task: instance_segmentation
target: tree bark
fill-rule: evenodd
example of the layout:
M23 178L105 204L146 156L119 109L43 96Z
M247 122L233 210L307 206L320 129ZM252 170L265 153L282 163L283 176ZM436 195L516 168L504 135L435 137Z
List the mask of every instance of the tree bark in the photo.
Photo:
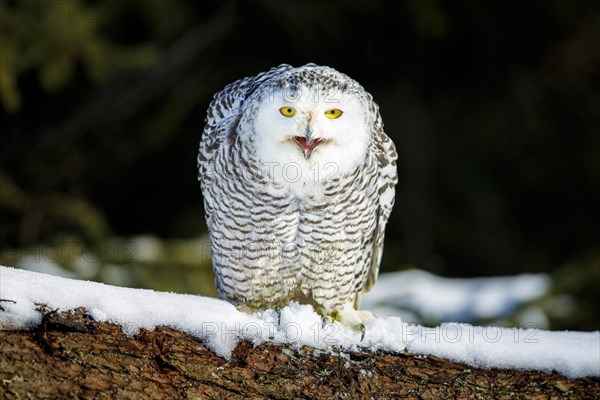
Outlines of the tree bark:
M142 331L136 336L126 336L117 325L96 322L86 317L84 309L60 313L44 310L41 324L33 330L0 330L0 399L44 398L57 399L226 399L248 398L255 399L329 399L346 398L375 399L398 398L423 399L465 398L482 399L600 399L600 379L568 379L556 373L514 370L478 369L436 357L378 351L327 353L308 347L297 349L281 345L265 344L255 347L249 342L241 340L229 361L216 355L198 339L167 327L160 327L153 331Z

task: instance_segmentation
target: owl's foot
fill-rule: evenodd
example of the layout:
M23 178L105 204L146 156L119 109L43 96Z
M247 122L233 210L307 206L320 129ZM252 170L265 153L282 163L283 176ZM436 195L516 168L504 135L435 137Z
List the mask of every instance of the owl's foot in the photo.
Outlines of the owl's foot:
M238 311L243 312L247 314L252 314L258 311L260 309L256 307L254 307L245 303L238 303L240 304L236 304L235 306Z
M322 330L328 325L331 324L335 321L338 321L348 328L361 333L360 341L362 342L365 336L367 328L375 318L371 312L363 310L362 311L354 309L353 305L347 304L343 309L335 311L322 317Z
M361 333L361 343L365 337L367 325L369 326L375 318L373 314L369 311L363 310L356 310L353 306L347 305L340 313L339 311L338 319L342 324L352 329Z
M264 308L262 308L256 307L245 303L241 303L236 305L236 309L247 314L253 314L259 311L264 310ZM281 309L278 305L273 308L277 316L277 325L280 326L281 324Z

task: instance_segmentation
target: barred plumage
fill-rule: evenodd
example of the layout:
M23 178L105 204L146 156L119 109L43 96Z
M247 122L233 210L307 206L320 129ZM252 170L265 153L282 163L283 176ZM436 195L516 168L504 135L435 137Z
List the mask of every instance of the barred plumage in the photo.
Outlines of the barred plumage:
M383 246L384 230L394 202L394 187L397 181L395 146L384 132L378 108L368 93L355 81L331 68L309 64L298 68L282 65L255 76L236 81L215 96L209 107L198 159L198 166L212 248L213 265L219 296L250 309L283 307L291 300L312 304L319 313L336 318L352 327L366 322L371 314L357 311L360 294L371 289L377 278Z

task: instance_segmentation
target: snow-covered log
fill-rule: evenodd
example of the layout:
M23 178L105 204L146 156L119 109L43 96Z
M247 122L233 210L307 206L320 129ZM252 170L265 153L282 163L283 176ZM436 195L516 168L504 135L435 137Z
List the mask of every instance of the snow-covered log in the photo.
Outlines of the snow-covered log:
M0 399L30 398L73 399L119 398L124 399L194 399L265 398L280 399L303 398L327 399L344 398L404 398L427 399L458 398L520 398L543 399L582 398L591 399L600 397L600 381L596 378L568 379L556 373L503 369L480 369L436 357L384 351L366 352L326 352L310 347L293 348L287 345L262 344L255 347L248 341L239 341L229 360L217 355L198 339L169 327L159 327L153 331L143 330L133 336L123 334L121 326L91 320L82 308L68 313L42 309L42 323L30 330L0 330Z
M0 267L0 398L220 398L396 398L400 397L417 398L600 398L600 332L567 332L475 326L454 323L431 327L409 324L396 317L378 317L368 327L364 337L336 322L325 326L311 306L292 303L279 311L264 310L251 315L238 311L232 304L212 298L118 287L4 267Z

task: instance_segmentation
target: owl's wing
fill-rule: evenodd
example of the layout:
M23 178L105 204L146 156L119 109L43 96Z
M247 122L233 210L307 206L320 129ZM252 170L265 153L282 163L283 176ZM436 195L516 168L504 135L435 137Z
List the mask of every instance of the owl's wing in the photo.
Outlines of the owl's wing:
M258 75L241 79L229 84L221 91L215 94L208 108L204 131L201 139L199 152L197 160L199 173L198 177L203 188L212 181L214 176L212 166L213 159L218 149L228 136L235 134L236 127L244 108L245 102L255 89L266 81L293 67L283 64Z
M377 115L377 120L375 124L375 129L374 140L378 169L378 176L377 183L379 196L378 197L377 221L373 238L372 257L370 266L363 290L363 292L367 292L371 290L377 279L383 250L385 227L389 218L395 199L395 186L398 180L396 167L397 153L393 142L384 132L379 114L376 109Z

